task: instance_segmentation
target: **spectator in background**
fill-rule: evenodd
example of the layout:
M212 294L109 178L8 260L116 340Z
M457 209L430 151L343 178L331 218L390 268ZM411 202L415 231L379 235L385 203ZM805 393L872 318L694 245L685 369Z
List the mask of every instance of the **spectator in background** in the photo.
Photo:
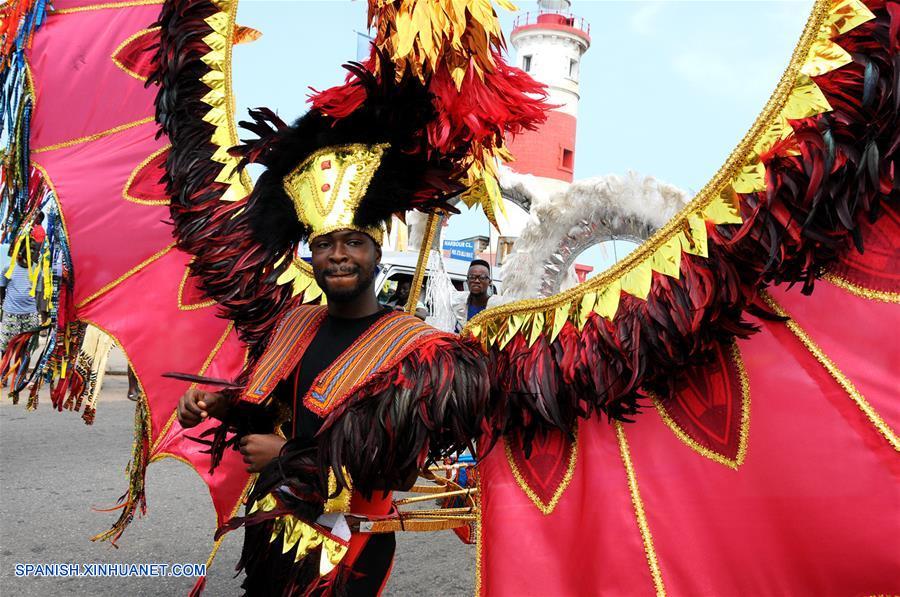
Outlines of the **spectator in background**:
M406 309L407 304L411 290L412 280L411 276L404 275L397 278L397 288L385 304L385 306L401 311ZM420 299L417 303L417 308L414 315L424 320L429 313Z
M42 224L45 216L42 211L38 211L35 216L31 234L32 239L40 246L46 237L46 232Z
M10 278L6 278L5 271L0 277L0 284L3 288L2 318L0 318L0 350L5 351L9 342L14 336L37 329L41 323L36 298L30 294L32 285L29 275L28 266L24 249L20 249L19 253L15 258L15 263ZM36 256L39 245L32 237L31 241L31 254Z
M467 283L468 291L457 292L452 301L453 311L457 318L458 330L462 329L467 322L487 307L492 282L490 265L486 260L476 259L470 262L467 274Z

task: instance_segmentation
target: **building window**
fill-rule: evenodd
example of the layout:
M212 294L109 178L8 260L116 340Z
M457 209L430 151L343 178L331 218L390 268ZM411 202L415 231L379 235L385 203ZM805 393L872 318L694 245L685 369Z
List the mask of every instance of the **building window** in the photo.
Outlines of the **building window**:
M563 148L561 156L560 165L561 169L571 172L574 170L574 151L570 149Z
M531 72L532 55L525 55L522 59L522 69L526 72Z
M568 67L568 77L572 79L577 80L578 76L578 61L574 59L570 59Z

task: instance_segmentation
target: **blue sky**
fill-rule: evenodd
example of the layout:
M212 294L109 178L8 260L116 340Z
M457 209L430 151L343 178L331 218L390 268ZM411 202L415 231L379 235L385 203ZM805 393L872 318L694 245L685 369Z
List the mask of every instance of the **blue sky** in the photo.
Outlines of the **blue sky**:
M787 64L813 4L811 0L731 1L625 1L573 0L573 12L590 22L592 43L581 64L581 98L578 121L575 179L634 170L693 191L699 190L723 162L761 110ZM237 22L261 30L261 40L235 48L234 82L239 116L249 107L268 105L288 121L304 113L308 87L323 88L342 81L341 63L356 58L356 31L365 29L366 2L360 0L241 0ZM459 238L484 231L480 216L464 215L451 222L448 238ZM515 14L500 10L501 19L508 36ZM515 2L521 11L535 10L536 0Z

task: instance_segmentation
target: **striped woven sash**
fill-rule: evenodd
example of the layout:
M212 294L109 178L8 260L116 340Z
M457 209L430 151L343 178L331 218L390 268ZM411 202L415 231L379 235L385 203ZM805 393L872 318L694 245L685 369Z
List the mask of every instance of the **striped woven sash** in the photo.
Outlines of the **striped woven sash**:
M394 366L427 338L444 333L403 312L391 312L381 317L358 338L330 365L317 376L304 398L304 405L318 415L325 416L360 387L373 375ZM275 388L299 363L315 336L326 314L326 307L304 305L292 309L283 319L255 369L244 395L245 400L259 402L268 396Z

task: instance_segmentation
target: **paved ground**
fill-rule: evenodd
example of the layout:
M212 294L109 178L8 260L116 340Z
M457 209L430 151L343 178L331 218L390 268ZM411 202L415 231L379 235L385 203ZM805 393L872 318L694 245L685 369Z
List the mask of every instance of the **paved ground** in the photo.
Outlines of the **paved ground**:
M93 427L84 426L77 413L54 412L46 399L35 412L27 413L22 405L12 406L5 395L0 406L0 591L3 595L52 597L60 595L186 595L195 580L185 578L15 578L16 563L203 563L207 558L214 528L213 510L207 492L199 478L186 465L169 459L153 464L148 471L147 488L148 516L134 521L115 549L105 543L90 543L89 537L107 528L117 514L92 512L91 509L112 506L127 486L124 472L130 453L134 404L125 399L127 384L125 376L108 376ZM397 557L387 593L391 595L444 596L471 595L474 588L474 546L463 545L451 532L399 535ZM242 536L234 532L225 542L208 574L207 595L238 595L240 579L233 579L233 566L238 557Z

